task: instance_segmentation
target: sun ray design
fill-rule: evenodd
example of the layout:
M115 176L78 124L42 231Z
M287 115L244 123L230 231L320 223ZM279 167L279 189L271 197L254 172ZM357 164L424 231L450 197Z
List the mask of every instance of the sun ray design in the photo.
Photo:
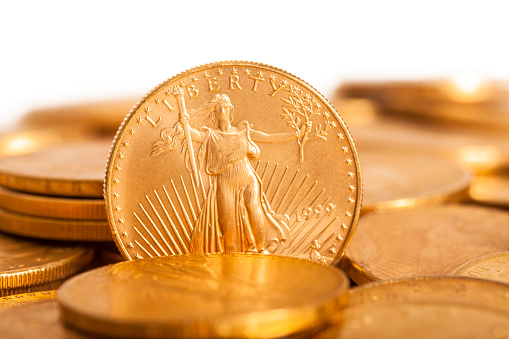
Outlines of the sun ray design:
M137 210L133 212L137 222L133 229L140 235L140 241L135 243L136 250L145 257L151 257L163 255L189 253L192 234L197 221L204 209L207 193L211 186L211 181L208 175L202 179L203 172L198 177L201 186L196 186L192 173L188 176L179 176L179 180L170 179L168 188L164 184L145 196L145 201L139 203ZM262 183L262 188L266 196L270 195L269 204L275 213L287 222L290 231L291 241L289 248L278 250L278 254L299 255L307 251L307 247L316 239L322 240L322 244L328 243L335 238L336 232L330 235L332 226L339 217L335 217L335 213L324 209L327 204L331 205L329 196L325 196L325 188L321 187L317 181L311 181L309 175L302 175L299 170L281 166L277 163L257 161L254 166ZM213 243L214 236L209 239L207 232L205 242L208 248L223 251L221 242Z

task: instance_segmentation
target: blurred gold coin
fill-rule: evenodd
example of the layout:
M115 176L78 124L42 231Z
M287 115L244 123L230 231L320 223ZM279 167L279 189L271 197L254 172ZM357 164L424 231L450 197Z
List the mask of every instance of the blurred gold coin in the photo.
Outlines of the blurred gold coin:
M139 98L126 98L124 99L109 100L100 102L92 102L56 107L38 109L28 113L22 118L19 124L24 128L46 128L50 127L56 129L88 129L94 132L105 132L112 137L124 118L139 100Z
M8 211L0 209L0 230L7 233L41 239L60 240L85 241L113 241L108 221L63 219L36 217Z
M63 219L96 220L107 220L104 199L99 198L95 199L63 197L55 197L30 194L12 190L0 186L0 207L4 209L19 213L35 216Z
M475 128L465 127L441 126L405 121L384 117L373 124L355 125L349 126L355 139L360 154L367 152L392 151L411 152L422 155L440 156L452 160L467 170L479 173L491 172L509 166L509 145L506 131L486 130L480 130Z
M451 273L451 275L472 277L492 280L509 283L509 252L502 252L500 253L490 254L473 260L464 264Z
M450 273L462 264L486 254L509 250L509 212L491 208L472 205L453 205L426 206L396 210L381 211L363 217L359 222L356 234L341 265L356 283L362 284L370 281L427 275L442 275Z
M53 290L57 290L65 280L65 278L63 279L57 280L35 285L25 286L15 288L7 289L0 289L0 297L12 296L13 295L31 293L41 292Z
M26 339L38 339L42 337L56 339L85 339L90 338L65 327L60 320L60 313L56 299L57 296L56 291L45 291L25 294L21 294L9 297L0 298L0 337L7 339L21 338Z
M470 198L477 203L508 208L509 206L509 175L494 174L492 175L478 175L473 178L469 192Z
M343 272L335 268L292 257L250 254L188 254L123 262L84 273L64 283L57 294L62 310L62 318L64 322L89 333L126 338L204 338L208 337L223 338L260 338L285 336L313 327L343 306L349 280Z
M437 157L407 152L395 152L382 151L378 152L367 152L361 153L360 158L363 167L364 187L364 196L362 209L363 213L386 209L416 206L446 202L466 200L471 177L469 173L464 170L453 162Z
M438 276L401 279L372 283L351 289L348 294L348 305L335 316L338 322L312 338L480 338L493 337L509 329L509 286L501 283L463 277Z
M93 255L93 250L84 247L70 246L65 246L47 242L37 242L9 236L0 233L0 289L10 289L19 287L36 285L65 278L77 272L91 262Z
M452 77L437 80L423 81L407 81L367 82L352 82L343 84L337 91L337 97L345 99L372 99L383 112L396 113L403 117L414 117L437 123L463 123L477 128L482 127L505 129L509 128L509 121L508 84L487 79L473 75L463 74L458 74Z
M32 153L0 158L0 184L9 188L25 192L56 196L64 196L98 198L102 198L102 188L107 155L111 145L111 140L92 140L52 146Z

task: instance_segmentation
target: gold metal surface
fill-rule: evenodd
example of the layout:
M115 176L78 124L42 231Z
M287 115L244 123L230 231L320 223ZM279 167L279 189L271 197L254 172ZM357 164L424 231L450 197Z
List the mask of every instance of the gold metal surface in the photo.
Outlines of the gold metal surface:
M360 168L354 144L342 120L327 100L305 82L281 70L261 64L246 62L221 62L191 69L165 82L140 102L127 117L117 134L109 160L105 185L105 197L109 220L122 255L127 259L144 258L191 252L259 252L301 257L329 264L337 262L344 252L354 231L361 205L362 191Z
M13 339L17 338L30 339L48 338L55 339L85 339L90 337L82 335L67 328L60 322L60 313L56 299L56 291L47 291L25 294L21 294L9 297L0 298L0 337L6 339Z
M93 250L82 247L72 247L59 245L52 243L42 243L4 235L0 233L0 289L9 289L40 284L65 278L75 273L91 262L93 255Z
M255 338L284 336L315 326L344 305L344 297L348 287L348 277L338 269L296 258L254 254L189 254L123 262L84 273L67 281L58 291L58 300L62 308L62 319L67 323L86 332L117 337L143 338L197 338L214 337Z
M368 284L350 290L348 294L348 305L334 317L337 323L312 338L459 338L505 338L509 333L509 285L484 280L461 277L435 276L437 277L422 277L385 281Z
M341 265L356 283L361 284L371 281L425 275L440 275L449 274L459 266L482 255L509 250L509 212L492 208L469 205L454 205L426 206L396 210L376 212L361 218L355 236Z
M16 191L6 188L0 186L0 207L4 209L19 213L43 217L63 219L96 220L107 220L104 199L100 199L72 198L68 197L64 198L38 195L25 193Z
M43 292L53 290L57 290L65 280L65 279L55 280L40 284L19 287L7 289L0 289L0 297L4 297L16 295L21 294L26 294L30 293Z
M500 253L490 254L473 260L464 264L451 273L451 275L472 277L493 280L503 282L509 284L509 252L502 252Z
M361 153L360 157L363 168L364 190L362 213L388 209L466 200L470 182L471 175L453 162L442 158L408 152L394 151L382 151L376 152L372 151Z
M485 176L478 175L473 178L469 192L470 198L477 203L507 208L509 207L509 175L507 174L503 174L483 175Z
M0 230L6 233L36 238L42 239L59 240L86 241L112 241L111 229L110 231L108 221L63 219L47 218L30 216L0 209Z
M22 128L36 128L40 129L51 128L60 130L69 129L73 130L77 128L82 130L87 129L95 133L102 133L113 136L113 135L129 110L136 104L139 98L128 98L99 102L92 102L63 106L39 109L29 112L23 117L19 123Z
M464 168L473 172L482 173L491 172L509 166L509 144L507 140L507 131L485 130L471 126L467 127L430 125L384 117L373 124L355 125L348 126L355 137L357 147L360 153L390 150L394 152L411 152L422 155L441 156L452 160Z
M57 196L64 196L98 198L102 197L102 186L104 175L104 169L110 144L110 140L89 140L52 146L32 153L0 158L0 184L9 188L25 192Z

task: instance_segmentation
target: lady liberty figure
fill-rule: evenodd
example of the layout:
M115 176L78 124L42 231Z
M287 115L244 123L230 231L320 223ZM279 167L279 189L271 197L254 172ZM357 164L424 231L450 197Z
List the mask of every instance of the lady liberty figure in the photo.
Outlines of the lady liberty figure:
M226 252L245 252L272 253L280 246L290 242L289 228L283 219L273 212L263 191L261 180L251 165L250 160L257 160L261 154L256 142L276 143L297 139L303 132L267 134L253 129L246 120L235 126L232 125L234 107L226 94L216 94L212 99L197 109L189 111L189 115L181 110L180 118L174 127L164 129L161 133L161 139L153 144L152 155L157 155L164 151L175 149L179 140L184 140L186 126L193 142L202 143L197 153L199 171L203 169L211 178L212 183L191 236L190 252L195 253ZM180 91L180 99L183 103L183 93ZM303 125L307 130L310 126Z

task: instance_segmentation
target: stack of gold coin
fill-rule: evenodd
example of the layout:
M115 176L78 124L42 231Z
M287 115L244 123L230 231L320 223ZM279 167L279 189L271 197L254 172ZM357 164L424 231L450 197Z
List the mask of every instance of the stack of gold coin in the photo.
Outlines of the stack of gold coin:
M88 241L111 241L111 234L107 223L102 194L102 181L107 153L112 141L99 139L68 142L45 146L39 149L21 154L0 157L0 230L7 233L42 239Z

